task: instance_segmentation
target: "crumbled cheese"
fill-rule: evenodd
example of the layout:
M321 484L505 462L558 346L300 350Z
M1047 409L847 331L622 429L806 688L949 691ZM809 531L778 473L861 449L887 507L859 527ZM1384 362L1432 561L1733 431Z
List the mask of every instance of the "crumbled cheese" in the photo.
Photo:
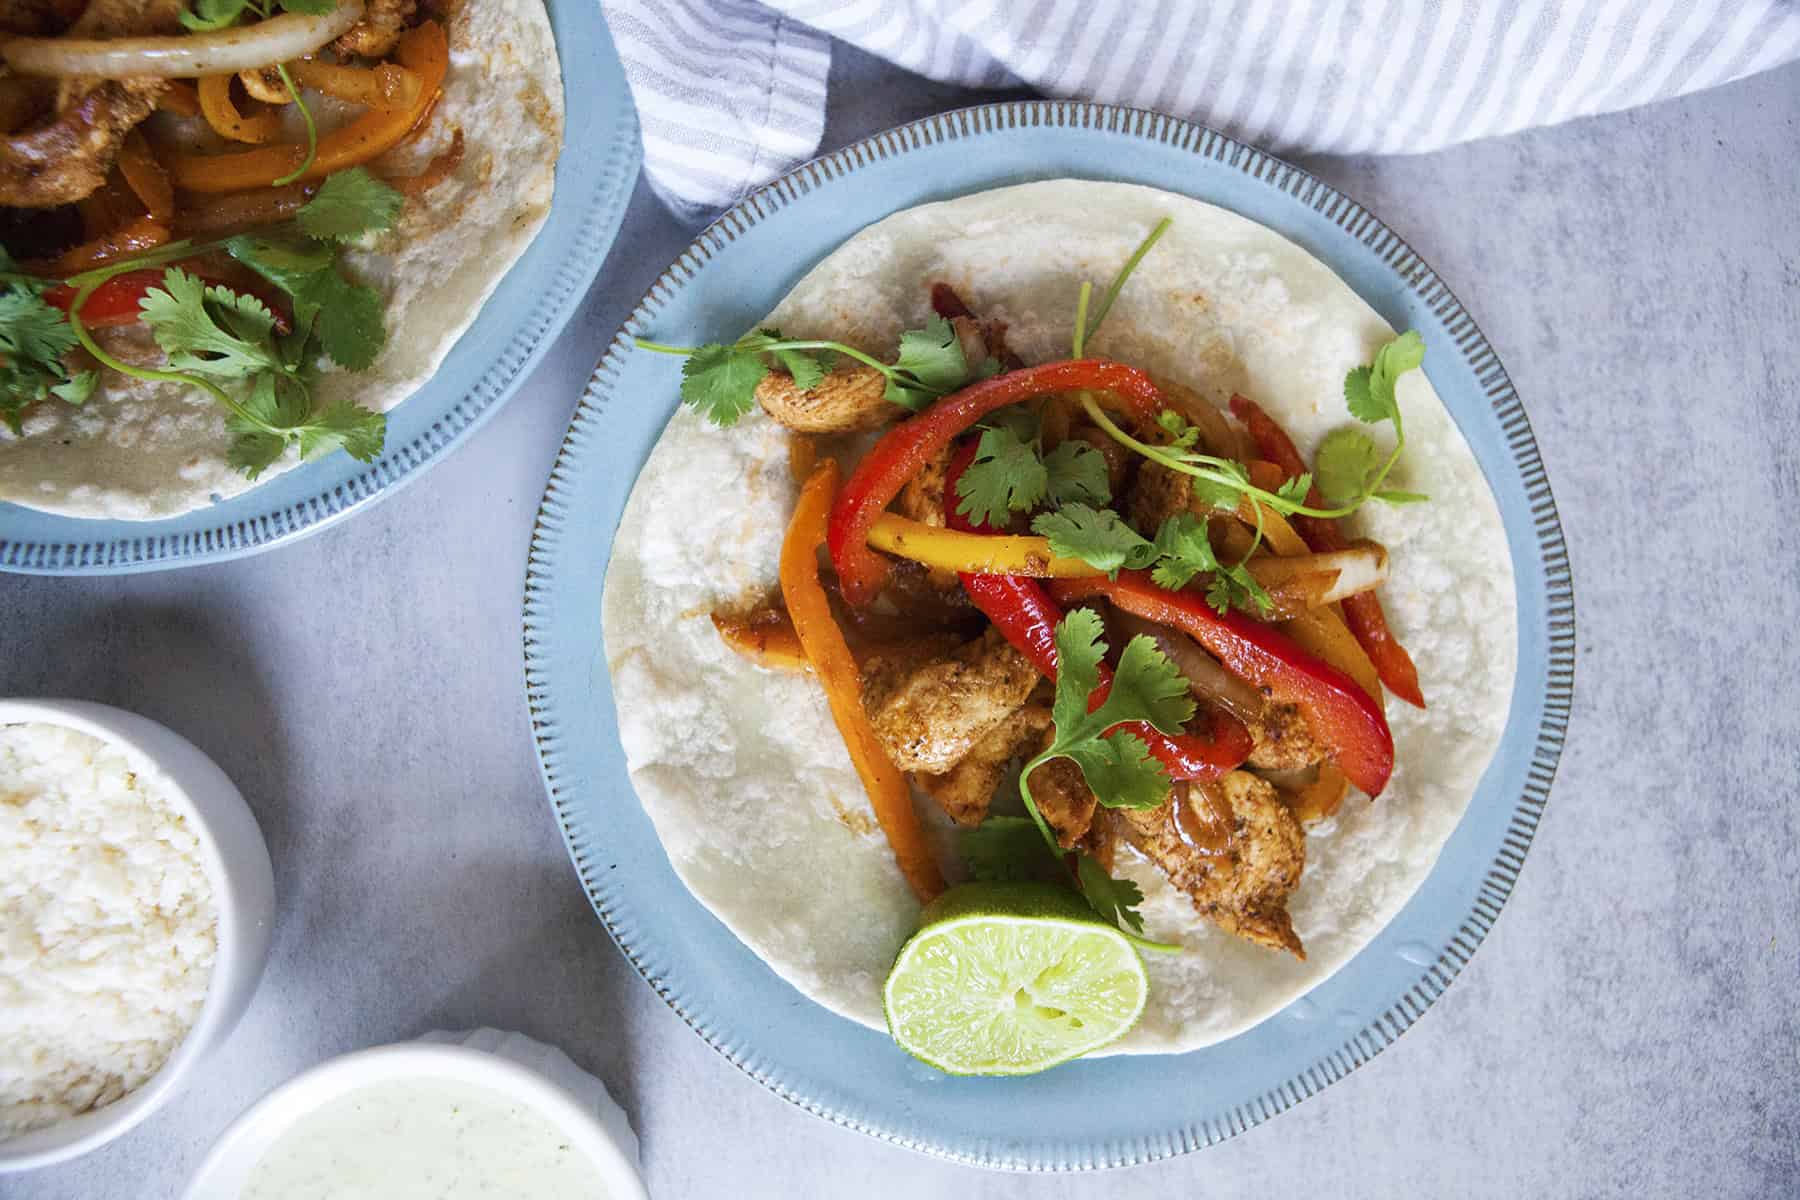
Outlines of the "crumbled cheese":
M194 1023L206 994L216 948L217 912L196 832L170 799L173 788L150 766L135 766L118 747L72 729L46 724L0 725L0 1140L112 1103L140 1086L160 1068Z

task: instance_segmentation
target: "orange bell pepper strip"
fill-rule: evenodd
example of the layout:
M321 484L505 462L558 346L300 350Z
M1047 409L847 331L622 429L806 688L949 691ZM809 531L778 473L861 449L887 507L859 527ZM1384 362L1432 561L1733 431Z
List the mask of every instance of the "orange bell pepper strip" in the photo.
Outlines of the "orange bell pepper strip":
M1299 790L1288 803L1296 820L1305 823L1326 819L1336 813L1347 793L1349 780L1328 762L1319 766L1316 779Z
M157 248L169 242L171 234L168 227L145 215L130 222L115 231L67 250L49 263L34 263L29 266L35 272L58 278L65 278L106 264L119 258Z
M222 137L234 141L261 145L274 140L281 132L281 117L275 109L267 109L247 116L238 109L230 94L230 85L235 75L201 77L197 82L200 109L209 126Z
M448 44L442 25L429 20L402 34L395 53L401 64L421 78L418 99L410 108L388 112L371 110L349 124L319 138L315 159L300 178L319 179L376 157L403 141L434 107L448 69ZM303 145L287 144L218 155L184 154L173 157L169 169L178 188L207 193L236 192L267 186L298 168L306 155Z
M134 128L126 134L117 160L120 172L130 188L144 204L150 218L166 225L172 221L175 207L173 188L168 176L140 129Z
M805 654L824 689L834 719L900 869L922 904L945 891L945 883L918 822L908 782L888 757L861 703L861 675L821 585L817 551L826 538L827 524L838 486L839 470L835 460L826 459L814 471L802 489L796 509L785 536L780 559L779 578L784 601Z
M1383 683L1396 695L1419 708L1426 707L1414 662L1389 628L1381 604L1372 591L1346 598L1343 602L1344 620L1375 666ZM1262 455L1280 467L1289 479L1306 472L1306 466L1291 438L1265 411L1246 397L1234 395L1231 401L1232 412L1247 426ZM1297 517L1295 524L1309 545L1320 551L1345 549L1350 543L1335 520ZM1317 507L1323 503L1316 487L1307 496L1307 505Z
M168 80L158 96L157 103L158 110L186 117L194 117L202 114L197 93L193 84L182 80Z

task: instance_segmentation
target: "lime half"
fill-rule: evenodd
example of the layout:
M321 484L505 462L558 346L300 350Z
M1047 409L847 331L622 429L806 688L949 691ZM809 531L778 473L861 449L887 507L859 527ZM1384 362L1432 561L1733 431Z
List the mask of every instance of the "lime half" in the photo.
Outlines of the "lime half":
M904 1050L942 1071L962 1075L1018 1075L1036 1073L1114 1042L1136 1023L1145 1005L1148 985L1143 964L1126 936L1099 918L1074 892L1043 883L973 883L951 889L925 909L919 931L903 946L885 984L884 1001L890 1033Z

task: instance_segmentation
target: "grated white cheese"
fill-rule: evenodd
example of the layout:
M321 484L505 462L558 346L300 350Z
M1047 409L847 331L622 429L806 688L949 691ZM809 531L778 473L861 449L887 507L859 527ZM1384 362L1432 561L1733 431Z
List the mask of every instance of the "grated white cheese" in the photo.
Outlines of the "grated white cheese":
M159 1069L192 1026L204 1001L216 949L217 909L195 831L169 798L174 787L152 769L136 767L119 747L63 726L36 723L0 726L0 1140L113 1103L144 1083Z

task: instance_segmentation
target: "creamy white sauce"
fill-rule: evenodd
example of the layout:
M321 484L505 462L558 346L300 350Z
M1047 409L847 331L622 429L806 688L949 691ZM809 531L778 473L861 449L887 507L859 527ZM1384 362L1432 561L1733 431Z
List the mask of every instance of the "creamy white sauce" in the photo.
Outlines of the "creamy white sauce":
M594 1165L565 1132L536 1110L495 1091L456 1080L421 1078L373 1084L342 1095L299 1120L277 1139L252 1170L239 1196L243 1200L490 1200L603 1200L608 1192Z

